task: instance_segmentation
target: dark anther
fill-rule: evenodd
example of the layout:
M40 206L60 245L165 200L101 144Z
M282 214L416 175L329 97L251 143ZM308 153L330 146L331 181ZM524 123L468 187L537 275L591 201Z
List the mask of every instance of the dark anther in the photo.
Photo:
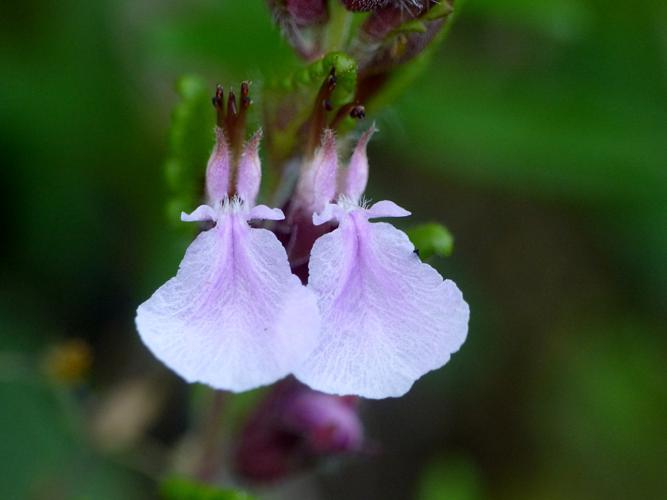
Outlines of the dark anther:
M239 156L243 145L245 130L246 113L252 102L249 96L249 82L243 81L240 87L240 99L237 104L236 96L233 90L229 91L226 102L222 85L217 85L214 96L212 98L212 103L216 110L216 120L217 126L223 129L226 138L230 145L235 158Z
M420 252L418 248L415 248L413 251L413 253L417 255L419 258L420 256Z
M223 86L219 84L216 86L216 90L214 95L212 98L212 103L213 105L216 109L221 108L224 100L224 93Z
M326 83L326 87L329 92L332 92L336 86L337 80L335 67L332 67L327 78Z
M349 116L356 119L361 119L365 118L365 110L364 106L359 105L355 105L349 112Z
M363 119L365 116L365 110L364 106L357 104L353 103L349 103L340 107L333 120L331 121L330 128L335 129L339 126L343 119L348 116L357 119Z
M246 110L250 106L252 102L249 96L249 82L245 81L241 85L241 91L240 104L241 110Z
M335 67L332 67L329 73L322 84L318 92L308 126L308 138L306 150L306 154L312 154L318 146L320 138L325 127L327 126L326 113L333 110L333 106L330 100L332 94L336 87L337 81Z
M217 126L222 128L225 126L224 117L224 91L222 85L217 85L215 93L212 99L212 103L216 111L216 122Z

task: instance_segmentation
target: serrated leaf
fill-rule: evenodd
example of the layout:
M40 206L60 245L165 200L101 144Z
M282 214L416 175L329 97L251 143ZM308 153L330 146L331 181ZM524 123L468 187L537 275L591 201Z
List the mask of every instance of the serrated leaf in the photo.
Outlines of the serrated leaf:
M160 497L164 500L251 500L254 498L246 493L241 491L228 489L222 489L192 480L178 477L170 477L163 481L160 487Z
M448 229L442 225L437 223L426 223L411 228L407 233L412 242L418 250L421 258L426 259L434 255L445 257L450 256L453 250L454 239Z

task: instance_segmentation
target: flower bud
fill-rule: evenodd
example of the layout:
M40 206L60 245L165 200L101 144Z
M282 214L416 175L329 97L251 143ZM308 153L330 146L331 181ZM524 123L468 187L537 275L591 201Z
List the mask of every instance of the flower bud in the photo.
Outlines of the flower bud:
M328 18L327 0L267 0L268 5L272 12L276 25L280 28L282 35L301 58L311 61L322 55L323 44L325 31L325 24Z
M356 12L365 12L372 11L385 6L389 3L389 0L342 0L343 3L348 10Z
M358 399L330 395L316 392L291 377L276 385L250 418L243 432L235 457L236 470L242 476L250 480L261 482L274 481L302 469L315 460L327 456L361 451L363 441L363 428L356 409Z
M342 0L343 3L348 10L356 12L365 12L374 11L389 6L399 8L403 10L417 10L422 8L425 2L424 0Z
M359 61L359 77L356 98L362 102L368 102L385 82L393 70L418 56L430 45L442 30L453 10L454 0L404 0L400 2L393 2L382 8L373 11L363 23L354 53Z
M307 26L321 23L327 20L328 14L326 2L325 0L285 0L285 7L287 11L296 24L300 26Z
M362 26L362 30L365 35L372 40L382 40L394 30L400 27L400 25L408 20L401 9L393 6L388 7L377 10L371 14Z

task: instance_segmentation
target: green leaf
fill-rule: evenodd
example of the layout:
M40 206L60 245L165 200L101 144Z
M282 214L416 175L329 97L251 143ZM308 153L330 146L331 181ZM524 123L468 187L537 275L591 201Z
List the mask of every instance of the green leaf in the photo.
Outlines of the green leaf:
M160 497L164 500L252 500L253 497L244 492L228 489L222 489L188 479L177 477L169 477L163 481L160 487Z
M542 443L540 453L535 459L545 475L562 488L558 498L632 498L641 484L642 498L659 498L664 496L664 458L667 454L667 440L655 438L664 434L664 423L667 419L667 380L664 376L664 363L666 348L660 322L619 310L617 314L573 316L570 324L549 332L550 343L544 351L548 356L542 359L543 367L534 379L527 399L533 406L528 408L532 423L524 429L529 439L536 439Z
M408 236L419 252L421 258L426 259L434 255L446 257L452 254L454 239L448 229L442 225L437 223L426 223L414 227L408 230Z
M168 218L172 221L178 221L180 212L192 210L197 203L203 189L203 177L207 160L213 144L214 117L210 100L210 89L204 80L198 76L188 75L180 78L175 87L181 99L172 112L172 119L169 137L169 152L164 168L170 195L167 205Z

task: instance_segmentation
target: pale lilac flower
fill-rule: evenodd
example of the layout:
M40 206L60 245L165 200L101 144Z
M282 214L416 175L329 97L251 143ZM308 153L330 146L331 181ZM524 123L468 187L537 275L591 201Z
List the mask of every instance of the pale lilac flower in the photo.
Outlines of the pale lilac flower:
M248 224L251 219L282 220L284 216L281 210L254 204L259 187L261 174L258 148L260 136L256 134L242 149L235 173L223 130L218 127L216 144L207 168L207 184L208 204L200 206L190 214L182 214L182 221L213 221L215 226L199 235L188 248L176 276L168 281L138 308L136 322L140 337L156 357L189 382L201 382L219 389L241 391L272 383L290 373L313 349L319 328L319 315L315 297L291 272L284 248L273 233L266 229L253 228ZM236 179L236 186L230 190L230 179Z
M310 254L308 288L317 294L322 320L322 329L318 345L309 358L295 372L296 377L317 391L334 394L381 398L404 395L422 375L445 364L466 339L469 309L459 290L452 281L443 279L431 266L421 262L406 234L387 223L371 223L370 219L386 217L403 217L411 214L391 201L380 201L367 208L359 200L366 186L368 165L365 148L373 129L362 138L353 156L353 160L339 182L343 188L336 203L328 203L320 213L313 214L314 225L337 220L338 228L322 236L315 243Z

